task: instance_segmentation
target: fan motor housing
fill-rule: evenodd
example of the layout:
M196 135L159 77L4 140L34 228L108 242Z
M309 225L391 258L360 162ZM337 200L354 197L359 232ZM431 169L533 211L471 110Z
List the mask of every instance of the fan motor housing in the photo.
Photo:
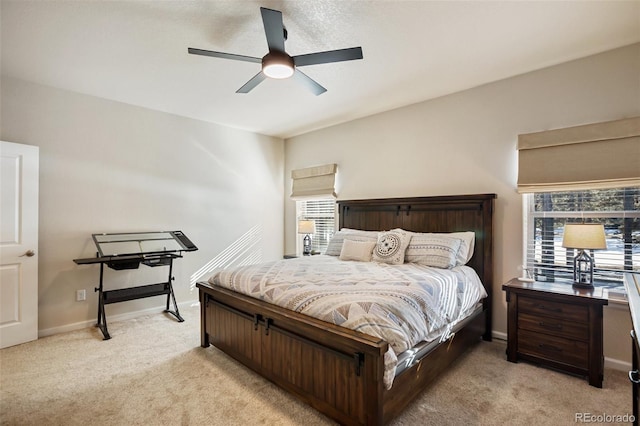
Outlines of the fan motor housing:
M262 72L269 77L276 78L287 78L293 75L295 66L293 58L284 52L273 50L266 54L262 59Z

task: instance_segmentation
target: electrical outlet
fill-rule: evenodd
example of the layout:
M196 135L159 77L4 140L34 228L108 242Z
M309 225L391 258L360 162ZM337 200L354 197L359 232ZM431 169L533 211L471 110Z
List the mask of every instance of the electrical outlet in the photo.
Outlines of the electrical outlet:
M85 289L81 289L76 291L76 301L85 301L86 299L86 291Z

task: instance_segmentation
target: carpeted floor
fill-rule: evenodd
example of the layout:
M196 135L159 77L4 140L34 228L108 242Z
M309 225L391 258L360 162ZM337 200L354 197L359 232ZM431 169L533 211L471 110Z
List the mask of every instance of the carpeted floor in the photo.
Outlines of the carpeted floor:
M199 346L199 310L196 306L180 308L186 321L180 324L164 313L148 315L132 320L110 323L111 340L104 342L98 329L92 328L51 336L0 351L0 425L303 425L308 426L333 424L329 420L212 347L204 349ZM393 425L567 425L575 423L576 413L623 415L631 412L631 387L624 371L606 370L603 389L592 388L585 380L523 363L514 364L506 361L504 342L482 342L466 354L413 402Z

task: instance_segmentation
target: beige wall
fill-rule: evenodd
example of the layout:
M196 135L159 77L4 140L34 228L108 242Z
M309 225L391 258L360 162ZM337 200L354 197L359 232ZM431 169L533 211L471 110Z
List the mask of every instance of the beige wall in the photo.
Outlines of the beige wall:
M333 162L338 164L337 192L339 199L348 199L482 193L496 193L495 232L494 332L500 335L506 333L506 302L500 285L517 274L522 260L522 196L516 193L517 165L516 143L518 134L640 115L640 44L631 46L489 84L458 93L298 136L285 141L285 195L290 187L290 170ZM607 308L605 315L605 356L626 362L630 360L628 333L630 327L628 311ZM285 251L295 251L295 204L289 200L285 207Z
M284 197L290 193L290 169L335 162L339 164L338 193L341 199L497 192L495 223L494 331L499 335L506 332L506 307L500 285L515 274L522 260L522 199L515 191L517 170L515 146L518 134L554 128L640 115L640 45L635 45L446 96L296 137L286 141L194 120L3 77L1 82L0 139L40 146L40 165L39 329L44 332L68 329L95 321L98 267L75 265L71 259L94 256L91 233L182 229L201 249L175 262L175 286L179 303L198 298L191 282L217 264L222 252L232 259L272 260L295 250L295 204ZM605 356L629 362L628 313L625 309L605 308ZM107 278L115 287L163 280L163 268L142 268L136 271L107 272ZM162 307L162 297L109 305L107 313L112 316ZM75 302L75 289L87 288L87 302Z
M275 259L283 254L283 220L284 152L282 140L97 98L2 77L2 114L0 140L40 146L39 265L39 330L43 334L84 326L96 320L97 296L92 289L98 284L99 266L77 266L72 259L94 256L96 249L91 239L91 233L160 230L182 230L199 247L199 251L188 253L174 264L175 287L178 303L198 300L198 293L190 283L216 264L216 257L226 250L231 263L250 258L254 261ZM105 271L109 288L154 283L166 280L168 268L150 268L143 266L134 271ZM164 306L164 296L107 305L107 318ZM75 302L75 289L87 289L87 302Z

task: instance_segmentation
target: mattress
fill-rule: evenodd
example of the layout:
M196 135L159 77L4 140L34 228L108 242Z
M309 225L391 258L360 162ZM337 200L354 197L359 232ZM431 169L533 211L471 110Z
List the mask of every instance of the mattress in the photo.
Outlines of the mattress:
M397 363L395 371L395 376L397 376L407 369L411 368L430 352L437 347L440 343L454 338L456 333L463 328L478 314L482 312L483 308L482 302L479 302L474 308L456 322L451 324L447 330L438 338L431 341L422 341L413 347L398 355L397 359Z
M217 272L209 280L210 284L222 287L328 322L380 338L389 343L389 350L385 355L385 367L384 382L387 388L391 387L398 363L398 355L414 347L421 342L431 342L450 334L454 326L471 313L486 293L480 279L471 267L459 266L452 269L442 269L414 264L392 265L374 262L344 261L332 256L318 255L231 268Z

